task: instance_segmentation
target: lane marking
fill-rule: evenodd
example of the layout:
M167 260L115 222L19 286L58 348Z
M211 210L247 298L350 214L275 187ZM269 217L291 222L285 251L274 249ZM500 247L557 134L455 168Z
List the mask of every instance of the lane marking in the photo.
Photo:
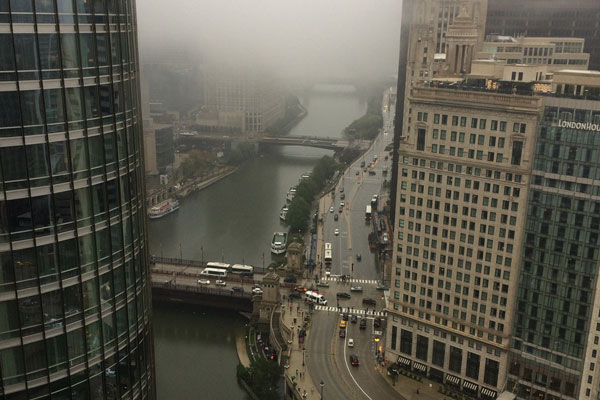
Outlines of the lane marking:
M346 352L346 343L344 343L344 352L343 350L344 358L344 363L349 374L351 378L355 384L359 389L369 400L373 400L362 388L358 383L352 374L349 367Z

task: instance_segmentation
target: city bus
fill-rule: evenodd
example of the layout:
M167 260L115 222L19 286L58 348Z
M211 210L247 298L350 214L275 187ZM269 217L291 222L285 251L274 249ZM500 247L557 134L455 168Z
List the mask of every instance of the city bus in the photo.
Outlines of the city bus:
M231 265L227 263L217 262L207 262L206 265L206 267L216 269L226 270L226 271L230 269Z
M229 269L228 271L234 274L252 275L254 267L250 265L236 264L232 264Z
M331 263L332 261L332 247L331 243L325 243L324 259L325 263Z
M372 214L372 209L371 205L367 205L366 208L365 218L368 219L370 219Z
M206 268L202 270L201 275L210 276L220 278L225 278L227 274L227 271L222 269L214 268Z

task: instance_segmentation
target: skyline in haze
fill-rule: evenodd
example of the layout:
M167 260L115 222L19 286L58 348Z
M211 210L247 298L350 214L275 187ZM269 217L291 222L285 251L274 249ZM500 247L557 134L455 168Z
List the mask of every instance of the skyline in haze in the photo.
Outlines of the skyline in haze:
M401 3L395 0L368 2L357 0L331 0L323 4L318 1L288 0L284 1L266 0L259 2L247 0L174 0L167 10L159 0L148 0L137 4L140 50L141 58L165 48L181 50L208 63L251 64L274 71L282 78L307 79L336 77L341 78L379 78L397 74Z

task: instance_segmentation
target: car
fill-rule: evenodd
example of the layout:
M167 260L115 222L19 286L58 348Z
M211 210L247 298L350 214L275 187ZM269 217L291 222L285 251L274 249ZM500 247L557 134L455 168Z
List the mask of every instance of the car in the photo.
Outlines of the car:
M345 202L340 202L340 207L344 207L345 206Z
M362 292L363 290L361 286L353 286L349 289L353 292Z
M340 322L339 327L342 328L346 328L346 321L342 319Z
M349 317L348 313L343 313L343 317L342 315L343 321L348 321Z
M357 323L358 318L356 317L358 316L353 314L350 319L351 323Z
M243 292L243 287L239 286L234 286L230 289L234 292Z
M296 283L297 281L296 277L292 276L287 276L289 277L285 277L284 280L285 283Z
M343 193L340 195L340 199L344 200L345 198L345 194Z
M340 193L344 193L344 188L343 185L340 189Z
M361 167L365 167L365 161L361 161L360 167L361 165Z
M361 261L362 258L361 253L356 253L356 259L357 261Z
M362 317L360 321L359 328L362 329L366 329L366 325L367 321L365 317Z
M369 298L364 298L362 301L363 304L375 306L376 304L376 300Z
M200 285L210 285L210 280L206 279L200 279L196 282Z
M334 221L338 221L339 217L339 215L338 214L334 214Z
M349 338L348 341L348 347L354 347L354 340L351 338Z
M369 170L369 175L376 175L376 171L374 170Z
M389 239L388 235L386 234L388 233L383 233L382 240L383 243L388 243Z
M255 294L263 294L263 290L259 287L256 287L252 289L252 292Z
M216 280L215 283L215 285L220 286L226 286L226 282L223 280Z
M342 213L343 212L343 208L344 207L340 206L338 211L340 212L338 213Z
M297 292L292 292L289 294L289 298L295 298L300 299L301 297L301 295Z
M355 172L355 176L356 174L357 176L360 174L360 170L358 170Z
M338 228L337 227L334 231L334 235L336 236L340 235L338 234L340 233Z
M345 292L338 292L336 295L337 298L346 299L350 299L351 297L351 295Z
M302 293L306 292L308 289L304 287L298 285L296 286L295 286L293 290L297 292Z
M380 327L382 322L382 319L379 317L378 317L374 319L374 326L376 327Z
M329 282L324 282L322 281L317 283L317 287L330 287Z
M345 329L340 329L339 332L339 337L341 338L345 338Z
M376 290L389 290L389 289L386 285L382 284L378 284L376 287Z
M330 213L333 213L334 211L334 209L332 205L329 210Z
M350 355L350 362L352 366L359 366L359 360L357 356L353 354L354 355Z

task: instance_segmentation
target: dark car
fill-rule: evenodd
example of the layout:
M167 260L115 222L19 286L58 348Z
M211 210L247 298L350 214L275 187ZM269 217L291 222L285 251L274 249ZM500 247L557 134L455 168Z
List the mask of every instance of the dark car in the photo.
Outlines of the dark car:
M350 319L351 323L356 323L358 319L356 315L352 315Z
M290 292L289 297L290 298L295 298L300 299L301 297L300 293L296 292Z
M369 175L376 175L376 171L374 170L369 170Z
M337 221L338 221L339 217L339 215L338 214L334 214L334 220Z
M296 277L292 276L287 276L289 277L285 277L284 280L285 283L296 283L297 281Z
M239 286L233 286L231 289L232 291L237 292L243 292L243 287Z
M343 200L345 199L345 195L343 192L340 196L340 199Z
M361 261L362 258L361 253L357 253L356 255L356 259L357 261Z
M375 306L376 304L376 300L369 298L364 298L362 301L363 304Z
M352 366L359 366L359 360L357 356L355 355L350 355L350 362Z
M339 337L341 338L345 338L346 333L345 329L340 329L339 332Z
M351 297L351 295L347 293L343 292L338 292L336 295L337 298L348 299L352 298Z
M376 327L380 327L381 325L382 319L379 317L378 317L374 319L374 326Z
M366 329L366 325L367 321L365 317L361 318L360 323L360 329Z
M345 321L348 321L349 317L348 313L343 313L342 319Z

